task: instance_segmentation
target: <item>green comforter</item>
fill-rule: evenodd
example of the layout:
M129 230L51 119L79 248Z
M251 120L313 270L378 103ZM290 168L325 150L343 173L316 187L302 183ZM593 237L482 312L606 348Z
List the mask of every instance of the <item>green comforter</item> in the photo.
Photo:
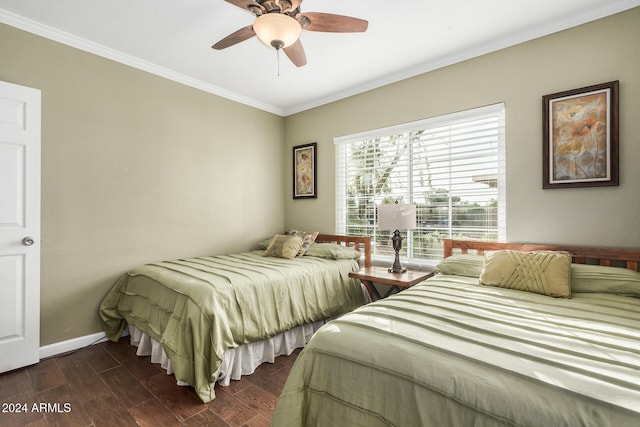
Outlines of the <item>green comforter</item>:
M457 426L572 426L623 427L640 425L640 299L609 294L574 293L572 299L560 299L519 291L481 286L476 278L440 275L389 298L364 306L322 327L300 354L290 374L273 417L271 426Z
M176 378L192 385L203 402L209 402L215 397L214 386L224 351L246 343L268 338L296 326L329 318L348 312L363 304L363 295L359 281L348 278L348 273L358 268L357 262L352 260L332 260L307 256L290 260L262 256L262 250L232 255L204 257L145 265L124 275L112 288L101 304L100 313L104 329L109 339L118 340L127 323L134 325L162 344L172 363Z

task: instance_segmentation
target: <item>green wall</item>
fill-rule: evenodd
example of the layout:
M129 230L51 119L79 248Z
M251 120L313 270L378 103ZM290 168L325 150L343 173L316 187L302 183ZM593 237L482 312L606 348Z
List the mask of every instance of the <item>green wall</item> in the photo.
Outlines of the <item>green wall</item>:
M135 265L165 259L251 249L258 240L283 229L284 207L283 173L283 118L212 95L58 43L0 24L0 80L36 88L42 90L42 159L41 346L102 331L97 312L101 300L118 276Z
M284 118L212 95L52 41L0 24L0 79L42 90L42 219L41 346L102 331L97 314L99 302L119 275L136 265L157 260L250 249L259 239L289 227L334 232L334 137L505 101L507 109L507 238L511 241L550 242L635 247L640 246L640 170L635 163L640 159L640 47L640 7L630 11L451 66ZM610 81L620 80L620 187L542 191L541 98L544 94ZM318 142L318 199L292 200L291 146Z
M318 229L323 232L333 232L335 228L334 137L341 136L501 102L506 104L507 240L515 242L540 242L629 247L640 247L640 131L640 7L622 13L444 68L288 117L285 122L286 160L286 179L285 224L287 228ZM542 95L613 81L620 80L620 187L542 190ZM291 146L311 142L318 142L318 199L293 200L291 196L292 177L290 155Z

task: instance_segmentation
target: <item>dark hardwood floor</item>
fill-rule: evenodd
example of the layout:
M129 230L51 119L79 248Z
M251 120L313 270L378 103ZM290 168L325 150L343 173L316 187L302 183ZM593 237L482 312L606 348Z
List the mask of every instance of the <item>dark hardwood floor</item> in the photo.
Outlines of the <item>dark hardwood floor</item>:
M262 364L254 374L233 382L227 387L216 386L216 398L210 404L202 404L191 387L177 387L174 376L168 376L161 367L150 363L149 358L136 356L135 349L125 337L117 343L105 342L85 348L73 353L43 360L39 364L0 375L0 426L153 426L267 426L285 381L299 350L288 356L279 356L273 364Z

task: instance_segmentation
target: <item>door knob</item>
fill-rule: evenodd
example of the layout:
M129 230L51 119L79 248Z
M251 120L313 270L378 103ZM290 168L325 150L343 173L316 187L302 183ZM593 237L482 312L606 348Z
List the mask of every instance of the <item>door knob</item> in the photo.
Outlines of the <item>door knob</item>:
M22 244L26 246L32 246L35 242L33 238L31 237L26 237L22 239Z

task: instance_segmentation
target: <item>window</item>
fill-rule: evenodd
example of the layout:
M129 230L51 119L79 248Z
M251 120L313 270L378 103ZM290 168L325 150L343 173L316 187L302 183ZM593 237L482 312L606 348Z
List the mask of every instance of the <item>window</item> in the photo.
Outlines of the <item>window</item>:
M391 244L392 231L378 229L377 206L382 203L414 203L417 211L416 229L403 232L402 257L409 257L409 263L441 259L443 255L443 238L486 240L503 240L505 232L505 185L504 148L505 132L504 103L490 106L378 130L336 138L336 230L340 233L371 236L374 244L374 255L391 257L394 253Z

